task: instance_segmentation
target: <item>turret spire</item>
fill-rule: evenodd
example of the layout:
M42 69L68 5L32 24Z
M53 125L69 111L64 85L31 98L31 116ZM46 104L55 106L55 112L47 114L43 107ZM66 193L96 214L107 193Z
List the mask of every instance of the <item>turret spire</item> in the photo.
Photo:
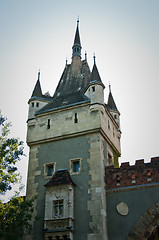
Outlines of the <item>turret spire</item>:
M75 36L74 43L72 48L73 52L72 53L72 57L76 56L80 56L81 58L81 49L82 49L80 41L79 28L79 18L77 21L77 26Z
M101 82L102 84L101 77L100 76L97 68L95 58L96 60L95 54L93 55L94 63L91 75L91 80L89 81L94 82L92 81Z
M111 86L109 83L109 94L108 98L107 107L111 110L118 111L118 110L113 97L111 91Z
M42 97L42 92L40 82L40 71L39 69L38 76L38 80L37 81L34 89L31 97L36 97L34 96L38 97Z

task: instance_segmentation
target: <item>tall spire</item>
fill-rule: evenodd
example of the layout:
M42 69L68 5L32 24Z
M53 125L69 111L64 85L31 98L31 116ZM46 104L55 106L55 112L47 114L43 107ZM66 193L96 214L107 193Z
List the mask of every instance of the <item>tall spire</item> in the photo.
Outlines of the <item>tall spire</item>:
M72 57L77 56L81 56L81 49L82 49L80 41L79 28L79 17L77 21L77 26L75 35L74 42L72 49L73 50L72 55Z

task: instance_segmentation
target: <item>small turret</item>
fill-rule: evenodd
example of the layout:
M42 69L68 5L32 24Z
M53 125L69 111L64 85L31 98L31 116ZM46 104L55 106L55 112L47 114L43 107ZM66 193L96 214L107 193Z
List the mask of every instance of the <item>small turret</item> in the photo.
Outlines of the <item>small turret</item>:
M53 97L51 97L47 94L43 95L42 93L40 81L40 71L39 69L38 75L38 79L35 86L32 94L31 97L28 102L29 105L28 120L30 120L35 118L35 113L38 111L44 106L48 103L49 103L52 98Z
M112 94L111 90L111 86L109 84L109 94L108 98L107 107L114 118L119 127L120 127L120 112L118 110L113 97Z
M91 101L91 104L104 104L104 91L103 91L105 87L104 84L103 84L100 76L96 65L95 56L94 57L94 63L90 78L90 80L89 84L85 93L85 95L89 97Z

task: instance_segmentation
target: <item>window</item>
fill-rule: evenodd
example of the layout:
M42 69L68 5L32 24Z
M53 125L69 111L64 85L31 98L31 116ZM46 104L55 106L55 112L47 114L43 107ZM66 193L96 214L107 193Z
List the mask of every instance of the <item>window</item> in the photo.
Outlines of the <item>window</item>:
M32 102L32 107L34 107L34 102Z
M36 105L36 107L39 107L39 102L37 102Z
M48 176L52 176L53 174L53 165L49 165L51 166L47 166L47 174Z
M116 185L119 186L121 181L121 179L119 175L117 175L116 178Z
M50 177L54 174L55 170L55 163L47 163L49 164L45 164L44 167L44 176L46 177Z
M77 113L75 113L74 123L78 123Z
M50 119L48 119L47 129L50 129Z
M108 128L110 131L110 123L108 119Z
M74 161L73 164L73 172L79 172L79 161Z
M81 159L73 159L71 160L70 161L70 173L73 174L79 174L81 170Z
M92 89L93 92L95 92L95 86L93 86Z
M53 201L53 216L56 217L63 217L63 200L59 200L57 201Z

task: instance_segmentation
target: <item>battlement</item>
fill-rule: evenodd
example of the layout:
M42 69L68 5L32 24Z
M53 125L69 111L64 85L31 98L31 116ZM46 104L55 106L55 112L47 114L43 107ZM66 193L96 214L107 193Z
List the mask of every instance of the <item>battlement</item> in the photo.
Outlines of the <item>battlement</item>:
M105 170L106 188L108 190L117 188L121 188L131 186L141 185L159 182L159 157L153 157L152 159L151 157L151 162L145 163L144 164L144 159L138 160L137 159L135 165L130 165L129 162L125 162L121 164L120 168L114 168L114 166L107 166Z

